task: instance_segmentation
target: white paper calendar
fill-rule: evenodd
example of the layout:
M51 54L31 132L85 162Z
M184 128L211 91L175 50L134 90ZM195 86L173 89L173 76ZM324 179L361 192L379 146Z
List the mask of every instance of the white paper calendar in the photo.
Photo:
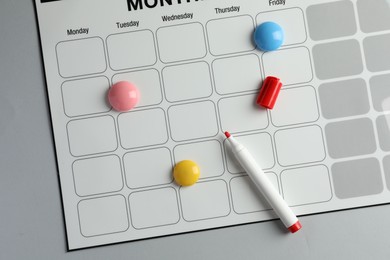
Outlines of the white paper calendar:
M193 0L70 0L49 1L36 0L36 4L53 129L55 141L69 250L273 219L277 217L235 160L225 142L223 132L230 131L250 150L273 184L297 215L302 215L386 203L390 202L390 54L390 7L386 0L331 1ZM112 109L107 101L107 93L111 85L120 81L130 81L140 89L141 101L131 112L119 113ZM279 50L264 53L254 47L253 34L255 27L266 21L275 21L285 30L285 42ZM283 87L273 110L267 110L256 105L255 101L264 77L273 75L281 79ZM196 161L201 168L201 177L196 185L181 188L173 181L172 170L175 163L186 159Z

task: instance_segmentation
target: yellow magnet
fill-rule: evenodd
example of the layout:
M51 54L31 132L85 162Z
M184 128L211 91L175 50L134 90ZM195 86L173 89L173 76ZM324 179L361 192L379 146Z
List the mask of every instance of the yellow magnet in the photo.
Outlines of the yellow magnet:
M174 177L175 181L178 185L185 186L189 186L194 184L198 181L200 174L200 170L198 165L194 162L190 160L183 160L175 165L173 172Z

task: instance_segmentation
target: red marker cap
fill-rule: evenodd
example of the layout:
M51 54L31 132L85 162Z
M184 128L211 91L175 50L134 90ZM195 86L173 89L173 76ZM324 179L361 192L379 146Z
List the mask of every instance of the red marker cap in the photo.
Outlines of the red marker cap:
M268 76L264 81L261 88L256 102L257 104L266 108L271 109L273 108L280 91L281 87L282 89L282 84L279 78L271 76Z

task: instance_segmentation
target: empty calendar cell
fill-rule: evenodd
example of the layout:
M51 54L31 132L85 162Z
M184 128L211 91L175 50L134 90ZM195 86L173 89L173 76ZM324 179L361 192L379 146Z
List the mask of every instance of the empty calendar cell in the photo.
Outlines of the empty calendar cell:
M123 186L121 164L119 157L115 155L108 156L104 156L80 160L75 161L72 166L76 193L80 196L85 196L97 194L117 191L121 190Z
M279 163L283 166L287 166L321 161L325 158L325 151L323 138L322 131L320 127L316 125L311 125L313 126L308 126L288 129L280 130L275 133L276 152Z
M103 197L79 201L78 208L81 234L87 237L122 232L126 231L129 227L128 213L125 198L119 195Z
M129 197L130 211L131 221L133 226L137 229L141 229L174 224L178 222L180 218L178 206L178 202L176 192L172 187L136 192L131 193Z
M131 188L137 188L172 183L172 168L173 168L171 155L169 150L166 148L156 148L158 149L153 149L134 152L126 153L123 158L123 161L127 185Z
M113 151L118 147L114 119L110 116L102 116L93 118L83 119L70 121L67 125L68 138L69 142L70 150L71 154L75 156L79 156Z
M387 185L387 189L390 190L390 155L386 155L383 159L382 164L383 162L383 167L385 175Z
M79 80L67 81L62 84L62 94L65 114L70 117L99 113L106 112L110 111L110 106L104 97L106 96L110 85L109 80L105 77L97 77L95 78L88 78Z
M120 141L123 147L126 149L149 146L155 145L162 144L168 141L168 137L166 121L164 110L158 108L153 109L143 110L124 113L119 115L118 120L119 131Z
M390 79L390 74L385 74L383 75L373 76L369 81L373 105L376 111L390 111L390 89L389 85Z
M340 162L332 165L331 169L334 186L335 194L338 198L343 199L373 195L381 193L384 187L382 179L379 161L375 158L366 158L357 160Z
M350 36L356 33L357 29L355 19L353 3L349 1L339 1L335 2L313 5L308 7L306 10L310 35L313 40L322 40L335 38L339 37Z
M321 84L319 87L319 94L320 100L322 113L324 117L329 119L345 117L365 114L369 112L370 108L367 88L366 83L363 79L357 78L359 79L354 79Z
M172 66L165 67L162 71L162 76L164 84L164 88L167 100L171 102L195 99L209 97L212 93L212 88L210 70L209 65L205 62L197 62L195 63L191 63Z
M388 51L390 44L390 34L380 35L372 36L368 37L363 40L363 44L365 55L368 71L374 72L390 70L390 55Z
M390 30L390 19L389 4L388 0L375 0L375 3L371 0L357 0L357 7L360 25L361 30L366 33L377 32L386 30Z
M100 73L105 71L107 66L106 61L103 40L97 37L90 38L84 39L59 42L56 46L56 50L58 66L60 75L65 78L70 77L93 74Z
M332 192L329 173L327 167L323 165L317 165L315 166L297 168L285 170L281 173L281 184L285 201L286 201L289 206L294 206L307 204L320 203L328 201L332 198Z
M113 70L118 70L127 69L152 65L157 61L154 39L152 31L148 30L142 30L140 31L130 32L118 34L114 34L107 37L107 43L108 55L110 66Z
M222 152L222 147L220 143L215 140L210 140L212 141L207 141L195 143L190 143L176 146L174 149L174 154L175 164L181 161L190 159L197 163L200 167L200 179L219 176L224 173L224 166Z
M218 103L218 107L221 123L221 127L222 131L228 131L232 133L243 132L264 129L268 126L269 122L268 117L267 110L261 108L255 104L256 95L243 95L245 96L240 96L225 98L221 99Z
M226 58L216 59L212 64L215 85L217 93L222 95L226 94L243 92L252 91L257 91L261 85L262 76L261 75L260 63L258 57L252 54L253 55L245 55ZM244 70L241 68L245 68Z
M272 21L278 24L283 28L284 34L284 41L283 46L302 43L306 41L307 37L306 32L304 17L302 9L298 8L288 8L290 9L279 10L259 13L256 17L257 26L261 24L268 21Z
M378 134L379 142L380 146L383 151L390 151L390 115L388 114L384 115L381 115L377 117L376 122L376 126Z
M162 101L162 91L160 81L160 75L156 69L149 69L147 70L142 70L129 72L125 73L115 74L112 79L113 83L114 84L121 81L127 81L132 83L139 89L140 95L140 101L136 106L137 108L142 107L160 104Z
M214 102L208 101L203 102L199 102L180 105L171 106L168 110L168 114L169 122L171 130L172 139L176 141L180 141L210 137L217 135L218 131L217 119L216 114Z
M343 121L330 123L325 126L325 131L326 139L329 155L333 158L343 158L360 155L370 154L376 152L376 144L374 131L373 126L371 119L367 118L360 118L356 119Z
M193 59L203 58L206 54L206 46L204 32L202 24L198 23L189 23L187 24L177 25L165 27L162 27L157 30L157 40L159 52L161 61L165 63L188 60ZM174 43L173 45L172 39L174 39Z
M262 169L268 169L273 167L275 163L273 148L271 137L268 133L259 133L255 134L235 136L236 139L246 147L256 160ZM227 164L227 168L230 173L242 173L245 171L234 156L229 146L229 142L224 141L225 148Z
M316 121L319 117L319 113L315 89L309 85L304 87L290 88L286 89L282 89L278 97L277 103L274 108L270 111L272 123L276 126L282 126L289 125L312 122Z
M315 45L312 50L315 69L317 77L322 80L330 79L340 77L350 76L360 74L363 70L362 55L360 49L360 45L358 41L354 39L350 39L352 40L348 40Z
M227 216L230 212L229 195L228 196L227 184L222 180L215 180L217 181L199 182L195 186L187 187L181 187L179 191L180 195L181 206L183 214L183 218L187 221L197 221L205 219L215 218Z
M230 184L233 205L233 209L237 214L242 214L273 209L268 203L265 198L253 182L248 176L239 176L231 179ZM267 172L266 175L277 191L279 191L279 187L277 177L273 172Z
M211 20L207 22L206 27L209 43L210 50L211 54L216 55L220 55L232 53L250 51L255 49L252 39L254 28L254 23L252 19L249 15L244 15L240 16L219 19Z
M304 47L299 47L297 48L285 49L271 52L267 52L262 55L265 76L269 76L278 75L284 85L288 85L304 83L311 81L313 77L312 68L310 58L309 50Z

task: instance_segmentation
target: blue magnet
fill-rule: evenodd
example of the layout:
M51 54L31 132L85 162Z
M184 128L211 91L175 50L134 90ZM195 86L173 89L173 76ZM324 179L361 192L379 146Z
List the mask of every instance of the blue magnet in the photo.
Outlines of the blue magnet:
M254 33L254 39L255 43L260 50L267 51L272 51L277 49L283 44L284 40L284 32L281 26L276 23L272 22L265 22L257 26L257 27Z

